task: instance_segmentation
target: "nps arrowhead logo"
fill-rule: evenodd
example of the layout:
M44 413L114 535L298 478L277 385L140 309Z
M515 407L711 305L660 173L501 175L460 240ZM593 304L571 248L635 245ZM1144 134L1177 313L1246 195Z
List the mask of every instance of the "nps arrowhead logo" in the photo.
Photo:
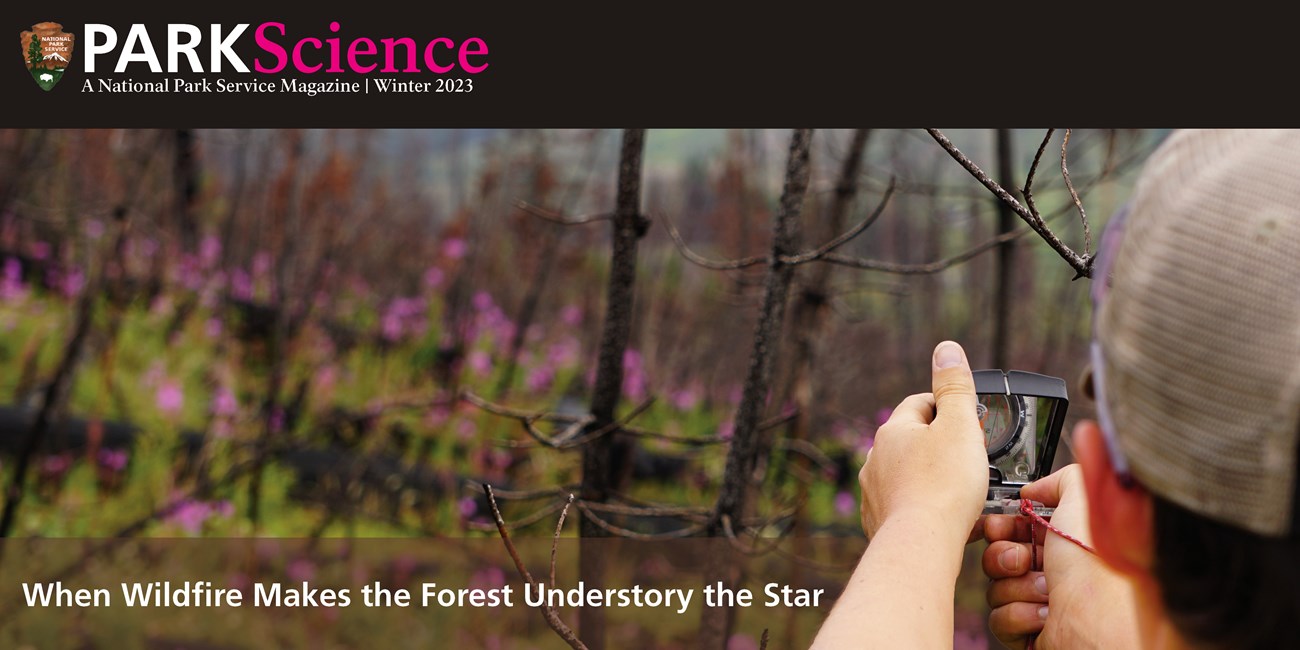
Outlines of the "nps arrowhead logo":
M38 85L44 90L49 91L60 81L72 57L75 35L63 32L61 23L43 22L32 26L32 30L21 32L20 37L23 55L29 72Z

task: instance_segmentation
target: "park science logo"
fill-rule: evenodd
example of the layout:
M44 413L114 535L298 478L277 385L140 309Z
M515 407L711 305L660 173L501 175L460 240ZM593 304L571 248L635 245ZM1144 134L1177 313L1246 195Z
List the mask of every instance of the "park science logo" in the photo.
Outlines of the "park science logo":
M32 26L31 31L23 31L20 35L22 51L28 71L39 86L46 91L51 90L61 79L72 57L75 35L62 32L62 25L54 22L43 22Z

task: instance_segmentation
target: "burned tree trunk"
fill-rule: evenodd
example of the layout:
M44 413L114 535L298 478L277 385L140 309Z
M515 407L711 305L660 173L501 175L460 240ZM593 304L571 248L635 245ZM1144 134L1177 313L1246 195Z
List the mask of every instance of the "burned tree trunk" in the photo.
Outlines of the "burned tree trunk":
M199 182L199 172L194 132L189 129L177 129L174 133L175 146L174 153L175 217L178 221L183 251L190 254L197 248L199 231L195 211L195 205L197 201Z
M792 330L797 338L791 365L790 391L799 414L792 422L791 430L795 437L807 438L810 431L823 430L825 423L813 406L820 402L813 376L819 355L818 342L822 336L829 307L831 276L834 266L826 264L818 264L813 266L793 305ZM830 209L826 231L833 235L843 231L848 213L858 193L858 178L870 129L856 129L853 134L835 186L835 195Z
M616 211L612 223L612 255L605 316L598 354L597 369L590 410L593 419L583 434L597 431L613 423L622 388L624 356L631 330L638 241L646 232L649 223L640 212L641 174L645 129L626 129L623 134L617 185ZM605 502L613 491L620 489L631 450L631 442L618 431L591 441L583 449L582 499L586 502ZM580 553L580 576L590 588L600 588L603 583L604 559L598 546L593 550L589 545ZM598 608L583 608L578 621L583 638L593 648L604 648L604 616ZM589 518L583 516L580 533L583 538L602 538L608 534Z
M755 330L749 367L734 422L734 430L723 479L723 483L708 532L715 537L739 527L746 513L746 507L761 449L758 425L767 400L789 292L795 267L782 259L794 256L799 242L799 218L809 179L809 155L813 129L796 129L792 137L780 206L773 220L773 238L763 301ZM733 612L726 608L705 608L700 633L700 648L724 648L732 626ZM706 585L721 581L734 588L739 578L736 565L727 557L717 557L707 572Z
M824 431L826 427L825 411L816 407L824 402L814 378L814 372L820 356L819 342L824 334L829 309L830 283L833 266L819 263L813 267L793 306L792 327L796 340L792 364L790 389L797 412L789 427L789 437L798 440L808 440L818 431ZM835 195L830 210L826 231L835 234L843 230L848 213L858 193L858 178L870 129L856 129L853 134L835 186ZM807 509L802 505L807 499L807 481L800 476L794 476L798 482L798 495L792 531L795 555L802 556L806 553L804 539L800 535L807 526ZM787 460L790 474L805 475L811 470L807 457L796 455ZM787 647L795 647L793 609L785 637ZM794 578L798 577L802 567L796 563L792 568Z
M992 367L1005 369L1009 367L1009 333L1011 329L1011 294L1015 280L1015 240L1000 244L997 257L997 276L993 324ZM1012 137L1009 129L1000 128L996 131L998 176L1001 183L1014 185L1012 174ZM998 235L1004 235L1016 229L1016 217L1010 206L998 200Z

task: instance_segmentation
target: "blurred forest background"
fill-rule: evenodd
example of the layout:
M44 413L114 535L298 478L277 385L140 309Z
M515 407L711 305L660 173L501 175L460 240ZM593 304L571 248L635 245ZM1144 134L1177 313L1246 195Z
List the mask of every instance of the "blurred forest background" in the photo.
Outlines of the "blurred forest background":
M929 390L929 352L945 337L962 342L976 367L1014 368L1063 377L1073 386L1084 364L1089 328L1087 281L926 133L919 130L785 130L445 130L441 131L13 130L0 132L0 476L6 487L3 536L89 537L152 536L394 537L497 534L481 483L492 483L512 534L549 538L569 492L584 535L640 538L859 535L856 473L875 429L906 394ZM1128 195L1137 171L1165 133L1133 130L1001 130L947 130L952 142L1018 199L1037 152L1042 158L1031 191L1046 224L1077 252L1089 247L1061 167L1065 160L1093 236ZM791 140L807 139L806 192L791 186ZM817 253L819 263L772 265L773 254ZM1085 400L1075 400L1066 426L1091 412Z

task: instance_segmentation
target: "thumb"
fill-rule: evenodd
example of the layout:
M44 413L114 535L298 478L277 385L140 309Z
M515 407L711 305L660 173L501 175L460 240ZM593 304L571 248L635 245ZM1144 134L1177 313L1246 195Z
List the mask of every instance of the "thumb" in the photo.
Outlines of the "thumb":
M977 415L977 400L972 373L964 351L960 345L952 341L944 341L937 346L934 352L932 366L932 389L936 404L936 419L943 419L972 430L980 430Z
M1065 494L1073 491L1082 489L1082 474L1078 465L1074 464L1068 466L1063 469L1022 487L1021 496L1044 504L1049 507L1057 507Z

